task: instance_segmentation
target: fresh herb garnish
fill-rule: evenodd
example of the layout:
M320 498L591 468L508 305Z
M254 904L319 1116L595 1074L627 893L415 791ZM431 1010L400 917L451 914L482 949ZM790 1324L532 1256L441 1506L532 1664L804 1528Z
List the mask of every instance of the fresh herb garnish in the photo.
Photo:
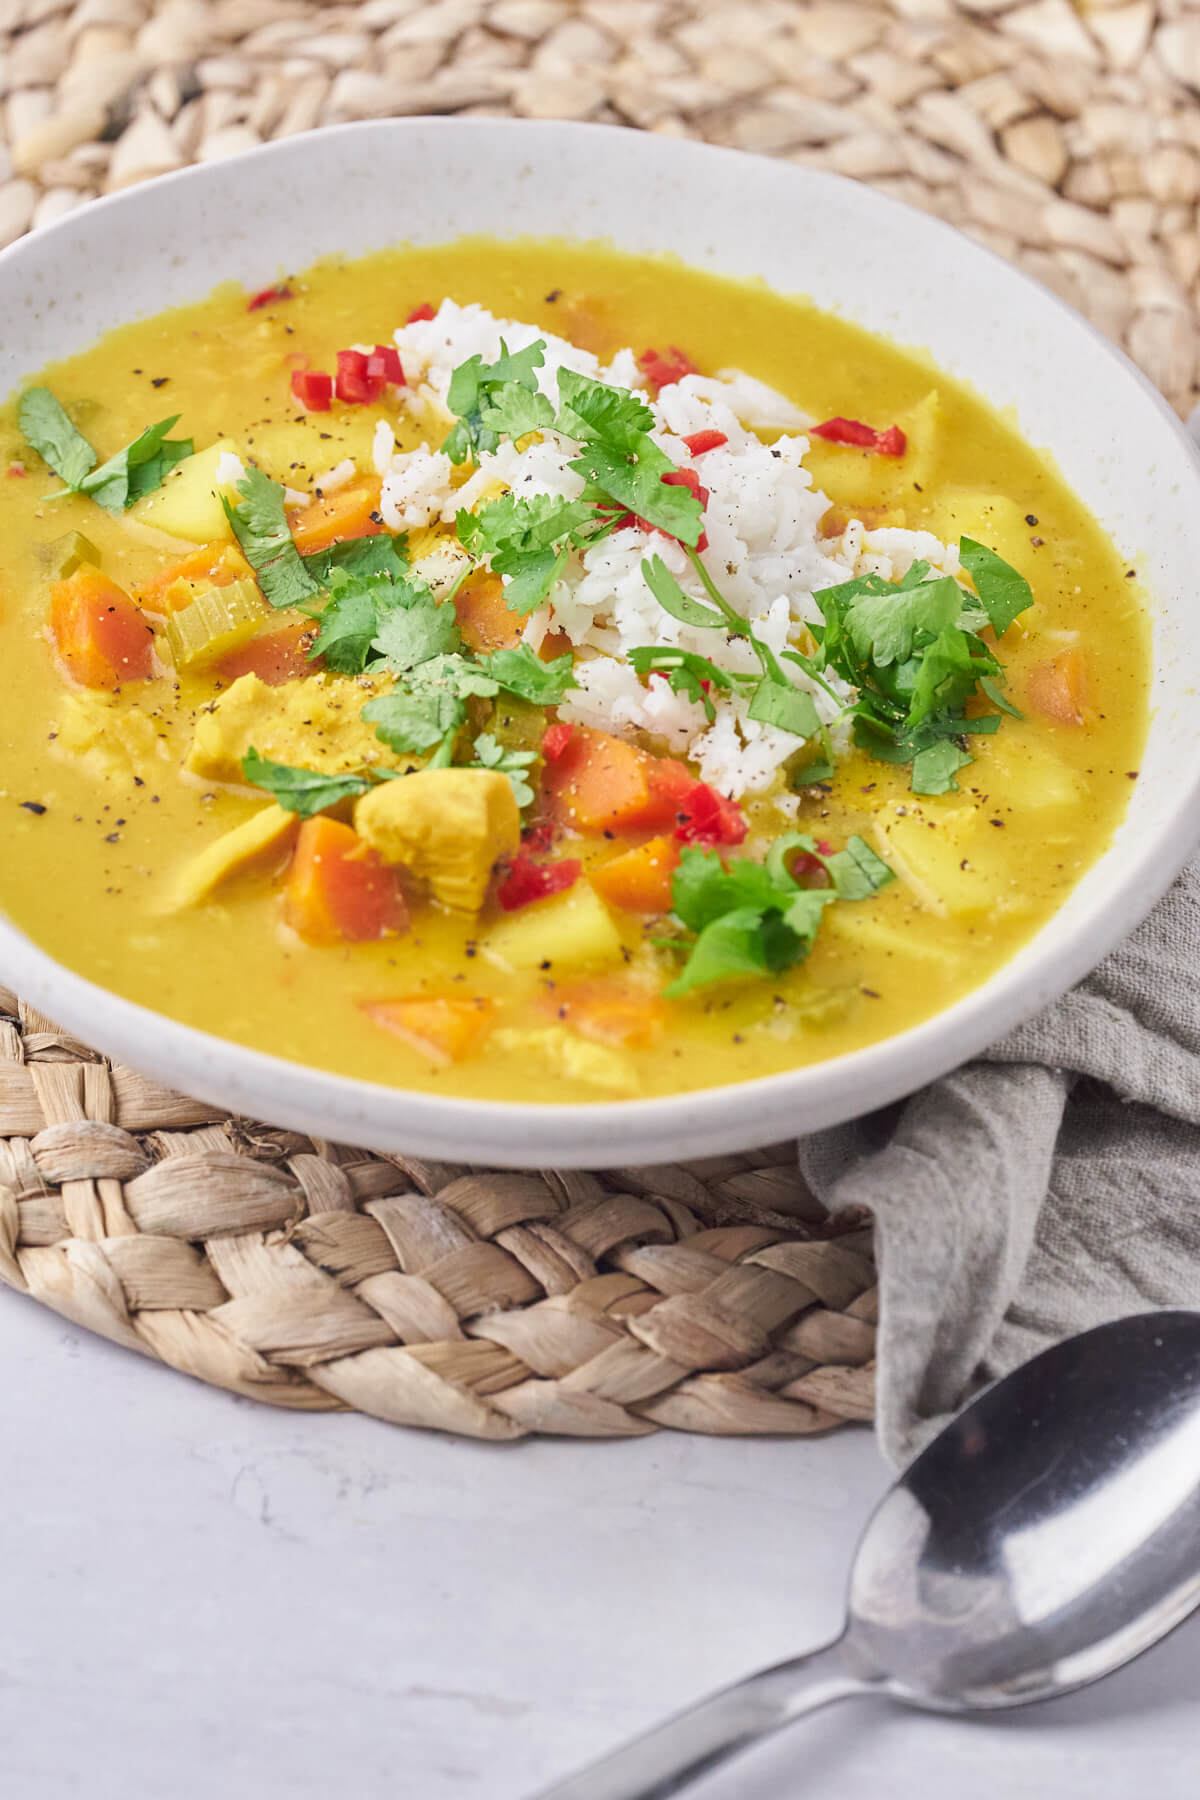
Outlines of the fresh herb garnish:
M502 339L500 359L487 365L479 354L454 369L448 389L447 407L459 419L440 448L457 465L496 449L503 434L517 438L554 422L554 407L538 389L536 372L544 363L545 340L538 340L523 350L511 354Z
M433 658L451 656L460 649L461 635L454 606L449 601L439 601L425 583L418 578L403 577L393 584L382 577L372 577L370 585L375 594L380 620L372 646L385 667L402 677Z
M957 789L956 773L972 760L963 740L968 736L995 731L999 713L965 713L966 704L984 697L1012 712L998 694L1003 666L976 634L976 627L999 621L1008 624L1031 600L1027 582L995 553L965 538L963 559L979 586L982 611L951 577L930 578L929 564L916 561L897 585L871 574L816 593L825 625L812 627L820 649L813 659L788 651L784 655L812 672L830 668L857 690L857 698L846 710L853 719L855 742L882 760L912 765L911 787L918 794L939 794Z
M372 784L368 777L352 774L332 776L270 760L251 747L241 761L242 772L247 782L270 793L279 806L306 819L340 802L366 792Z
M545 602L563 571L571 547L587 540L583 528L595 520L595 509L582 501L569 501L556 496L538 495L520 498L509 492L474 513L462 510L456 520L459 540L476 559L487 557L494 572L508 578L503 595L508 608L524 617Z
M174 464L193 454L195 448L191 439L170 440L168 434L178 421L178 414L147 428L134 440L97 468L97 453L85 437L78 431L50 389L36 388L24 392L17 415L25 438L70 490L90 497L116 516L159 487Z
M756 687L759 677L727 672L699 654L671 646L639 646L628 650L628 660L640 676L655 674L665 676L671 690L702 706L710 723L715 720L716 713L710 690L715 687L725 691Z
M321 587L329 587L336 571L356 576L386 575L394 579L408 572L407 534L392 535L383 533L341 541L321 550L304 555L302 561L306 570Z
M778 974L805 958L813 947L825 908L839 899L858 901L893 879L892 872L861 838L852 837L844 851L832 856L822 856L811 836L792 832L774 843L765 864L744 857L725 862L717 851L684 849L673 882L673 911L679 922L696 936L680 974L663 992L674 999L705 985L730 978ZM831 885L821 888L802 887L789 871L789 860L795 853L814 860L825 868Z
M499 687L519 698L539 706L555 706L561 703L567 691L579 685L573 675L573 656L569 653L544 662L526 642L514 648L496 651L479 657L480 665Z
M76 428L57 399L48 388L32 388L21 396L18 415L19 424L26 440L50 467L71 488L76 488L97 463L97 452Z
M498 685L460 654L436 656L411 670L402 684L388 694L372 699L363 709L362 718L376 725L376 735L387 745L398 752L435 750L428 767L449 766L457 737L466 720L466 701L469 696L493 697Z
M479 766L505 774L509 779L518 808L523 809L534 800L534 791L527 779L525 771L537 761L537 752L514 750L503 747L493 735L484 733L474 740L475 761Z
M320 584L304 565L294 542L286 519L284 488L253 466L236 485L244 499L235 507L222 495L222 504L243 552L254 571L266 601L275 608L303 607L320 592Z

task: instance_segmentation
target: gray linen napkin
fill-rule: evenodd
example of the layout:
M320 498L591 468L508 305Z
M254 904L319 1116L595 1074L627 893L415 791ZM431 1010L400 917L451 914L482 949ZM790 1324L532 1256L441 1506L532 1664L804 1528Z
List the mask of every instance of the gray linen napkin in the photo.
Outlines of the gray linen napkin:
M980 1383L1005 1373L1050 1343L1116 1316L1166 1305L1200 1307L1200 859L1188 868L1144 924L1076 989L974 1061L895 1107L800 1141L800 1167L813 1190L830 1209L865 1205L875 1216L881 1283L878 1428L884 1451L897 1465L906 1462Z

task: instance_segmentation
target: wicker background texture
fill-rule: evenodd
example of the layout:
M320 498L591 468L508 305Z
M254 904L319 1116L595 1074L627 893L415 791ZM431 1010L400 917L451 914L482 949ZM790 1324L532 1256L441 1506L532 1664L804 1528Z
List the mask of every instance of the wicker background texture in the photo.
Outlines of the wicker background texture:
M798 1177L790 1147L666 1168L512 1174L378 1156L227 1118L104 1060L0 989L0 1280L111 1339L241 1394L300 1409L356 1408L385 1420L504 1440L538 1432L627 1437L666 1428L722 1433L804 1433L871 1416L876 1289L865 1220L827 1220ZM1186 0L873 0L373 0L335 7L288 0L0 0L0 245L138 180L329 122L418 113L587 118L741 147L852 175L953 222L1060 292L1128 350L1181 413L1197 401L1196 301L1200 294L1200 9Z

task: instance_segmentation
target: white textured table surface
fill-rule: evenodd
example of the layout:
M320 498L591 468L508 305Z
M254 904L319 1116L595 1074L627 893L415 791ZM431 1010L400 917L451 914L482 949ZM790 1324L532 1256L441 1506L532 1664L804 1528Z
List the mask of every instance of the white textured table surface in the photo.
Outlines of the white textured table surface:
M639 1442L484 1446L390 1429L358 1416L294 1416L223 1395L110 1347L19 1298L0 1291L0 1791L16 1800L523 1800L541 1783L712 1686L833 1632L851 1546L887 1476L865 1431L814 1442L724 1442L665 1434ZM974 1800L1194 1800L1199 1784L1200 1627L1194 1625L1098 1691L994 1723L945 1723L857 1705L832 1710L696 1789L697 1800L917 1800L963 1794Z

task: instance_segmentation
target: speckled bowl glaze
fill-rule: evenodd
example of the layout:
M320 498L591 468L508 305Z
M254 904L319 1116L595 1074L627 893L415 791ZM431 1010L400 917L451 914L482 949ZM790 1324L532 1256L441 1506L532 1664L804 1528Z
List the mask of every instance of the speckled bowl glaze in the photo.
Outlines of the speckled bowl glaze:
M328 252L362 253L398 238L433 243L470 231L607 238L628 251L670 251L697 267L764 279L931 355L1016 418L1026 438L1045 449L1142 575L1155 607L1155 709L1147 752L1116 842L1039 934L989 982L924 1024L863 1051L754 1082L655 1100L556 1106L453 1100L353 1080L251 1051L139 1007L78 977L0 919L0 978L106 1053L214 1103L329 1139L485 1164L600 1167L737 1150L834 1123L891 1101L972 1056L1078 981L1153 906L1200 837L1200 737L1195 692L1200 665L1195 596L1200 557L1200 462L1174 415L1128 361L1055 297L944 225L849 181L723 150L605 127L476 120L401 120L340 127L282 141L246 156L185 171L90 206L0 254L0 306L6 325L0 368L5 391L49 360L79 351L110 326L200 297L222 278L258 287L280 267L299 268Z

